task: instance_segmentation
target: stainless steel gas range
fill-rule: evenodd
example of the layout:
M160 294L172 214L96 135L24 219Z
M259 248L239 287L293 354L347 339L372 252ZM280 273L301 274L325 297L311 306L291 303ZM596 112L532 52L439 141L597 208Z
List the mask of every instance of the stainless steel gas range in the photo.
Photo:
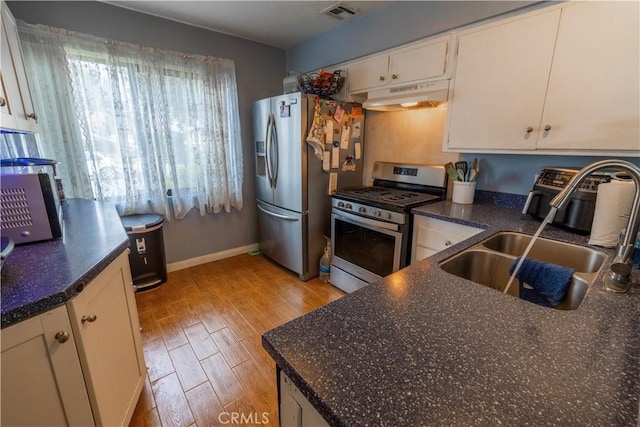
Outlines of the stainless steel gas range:
M373 172L373 186L341 190L332 196L331 234L332 250L331 283L346 292L352 292L384 277L408 265L410 258L412 218L410 212L412 208L445 199L447 187L447 177L444 167L440 166L375 162Z

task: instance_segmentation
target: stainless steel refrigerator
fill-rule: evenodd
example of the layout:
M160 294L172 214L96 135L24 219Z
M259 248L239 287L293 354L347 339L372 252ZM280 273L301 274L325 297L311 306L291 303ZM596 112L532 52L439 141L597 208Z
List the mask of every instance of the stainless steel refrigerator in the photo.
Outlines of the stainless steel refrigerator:
M307 136L313 124L316 96L299 93L292 93L256 101L253 107L253 127L255 148L259 243L261 253L283 266L297 273L302 280L307 280L318 275L318 267L326 242L324 236L330 236L331 197L329 193L329 182L330 172L337 173L337 189L362 186L362 160L364 117L353 118L358 112L353 104L348 103L321 101L319 105L323 123L333 121L332 137L328 137L316 145L316 149L336 153L334 145L341 142L341 134L345 129L349 130L350 139L347 147L338 149L340 159L338 163L339 167L323 171L323 162L316 155L313 146L307 142ZM336 121L338 105L346 114L340 122ZM355 163L355 170L342 170L345 163ZM343 126L348 121L350 128Z

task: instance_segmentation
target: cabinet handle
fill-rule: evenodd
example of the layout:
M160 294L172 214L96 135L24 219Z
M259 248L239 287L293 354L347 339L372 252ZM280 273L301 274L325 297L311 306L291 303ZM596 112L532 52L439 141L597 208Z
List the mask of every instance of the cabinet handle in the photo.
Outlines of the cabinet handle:
M60 331L55 334L55 338L60 344L67 342L70 336L68 332L64 331Z
M0 107L4 107L6 105L6 101L4 97L0 97Z
M385 77L384 76L380 76L379 79L380 81L384 81L385 79Z
M37 122L38 118L35 112L33 112L27 115L26 116L27 119L31 119Z
M526 129L526 133L530 133L533 132L534 129L531 127L527 127Z
M453 243L449 240L448 239L445 243L445 246L451 246L452 244Z
M94 314L88 316L84 316L81 318L81 322L84 324L86 322L93 322L97 320L97 316Z
M392 74L392 79L397 79L398 77L398 75L396 74Z
M549 131L551 130L551 126L548 124L546 125L545 125L544 129L545 131Z

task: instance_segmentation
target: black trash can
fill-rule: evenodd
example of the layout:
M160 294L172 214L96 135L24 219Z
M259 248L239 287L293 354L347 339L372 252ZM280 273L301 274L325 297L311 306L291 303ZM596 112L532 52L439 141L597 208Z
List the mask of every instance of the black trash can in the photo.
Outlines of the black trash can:
M130 251L129 258L134 288L136 292L152 289L166 282L167 278L166 261L162 228L164 221L164 216L157 214L139 214L120 217L121 221L129 237L130 243Z

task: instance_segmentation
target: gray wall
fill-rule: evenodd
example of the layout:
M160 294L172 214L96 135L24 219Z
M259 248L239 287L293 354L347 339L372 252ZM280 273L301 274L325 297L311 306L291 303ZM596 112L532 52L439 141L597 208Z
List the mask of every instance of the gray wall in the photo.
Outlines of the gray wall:
M527 9L543 7L550 3L545 2L495 1L424 1L406 2L394 2L394 4L360 17L333 31L303 42L287 51L287 70L308 71L343 62L470 24L499 15L509 13L519 13ZM478 189L517 194L527 194L531 188L535 174L546 166L560 166L581 167L604 157L564 156L463 154L460 159L469 161L476 157L480 158L481 172L478 182ZM626 159L637 164L639 159ZM402 133L404 129L398 129L397 133ZM365 158L368 153L365 147Z
M583 156L524 155L488 154L462 154L460 160L471 161L475 158L479 159L480 174L478 180L477 188L489 191L517 194L528 194L532 187L535 175L539 173L543 167L552 166L581 168L595 161L603 159L607 157ZM640 165L640 159L634 158L617 157L631 162Z
M287 70L305 72L346 61L448 31L452 29L492 17L542 3L538 1L394 1L390 5L362 16L357 17L334 30L310 39L287 50Z
M255 243L257 239L257 214L255 204L254 169L251 111L253 101L282 92L282 78L285 74L285 52L280 49L214 32L139 13L96 1L75 1L69 2L47 1L37 2L22 1L7 3L16 17L32 24L42 24L132 43L169 50L234 59L236 67L244 159L244 183L243 187L244 207L240 212L224 213L202 216L192 211L184 220L165 223L164 231L167 260L170 263Z

